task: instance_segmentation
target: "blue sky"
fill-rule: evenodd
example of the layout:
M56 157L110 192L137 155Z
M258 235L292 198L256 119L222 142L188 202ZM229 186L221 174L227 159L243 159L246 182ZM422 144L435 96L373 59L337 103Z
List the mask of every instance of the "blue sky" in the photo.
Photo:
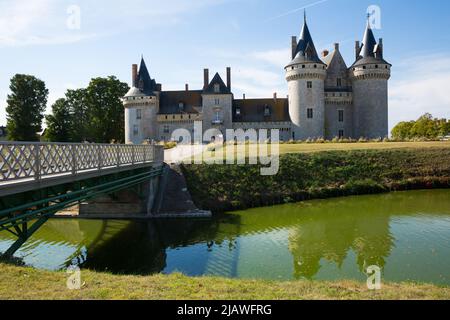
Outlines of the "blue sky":
M303 17L303 7L307 7L308 23L318 51L333 49L333 42L340 42L341 50L348 65L354 61L354 41L362 38L365 26L367 8L372 4L381 8L381 29L375 31L375 35L384 39L386 59L394 65L390 88L390 127L399 121L414 119L427 111L437 116L450 118L450 97L448 90L450 79L450 36L449 1L397 0L282 0L129 0L125 1L113 0L0 0L0 126L6 123L5 104L10 78L17 73L33 74L46 82L50 92L49 105L64 94L65 90L86 86L92 77L113 75L129 83L131 64L139 62L140 54L144 55L151 74L167 90L183 89L186 82L194 89L202 86L202 71L206 66L213 72L219 71L223 75L227 66L232 67L234 93L237 98L246 93L247 97L270 97L275 91L281 96L287 95L287 85L284 79L283 66L289 62L290 36L300 34ZM79 29L67 22L77 21L73 5L80 10Z

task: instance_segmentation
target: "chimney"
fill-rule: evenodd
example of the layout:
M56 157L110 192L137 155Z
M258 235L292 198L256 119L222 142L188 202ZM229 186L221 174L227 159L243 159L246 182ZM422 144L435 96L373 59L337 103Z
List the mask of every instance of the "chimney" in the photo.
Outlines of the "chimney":
M158 83L157 85L156 83L156 90L157 92L161 92L162 90L162 84Z
M137 80L138 66L137 64L133 64L132 67L132 87L137 87Z
M355 44L355 52L356 60L358 60L360 55L361 48L360 45L360 41L356 41Z
M209 69L204 69L204 89L206 89L208 87L209 83Z
M383 59L383 54L384 50L383 43L383 38L379 38L379 44L378 42L379 52L380 58Z
M339 51L340 47L339 43L335 43L334 46L336 51Z
M185 91L189 91L189 84L185 84Z
M227 67L227 87L230 92L231 92L231 68L229 67Z
M322 55L323 58L327 57L329 55L329 51L327 50L323 50Z
M292 59L294 59L296 54L297 46L297 38L296 36L292 36L291 42L292 52Z
M275 101L277 101L277 95L276 91L273 95L274 102Z
M246 98L246 94L244 92L243 96L243 100L247 99Z

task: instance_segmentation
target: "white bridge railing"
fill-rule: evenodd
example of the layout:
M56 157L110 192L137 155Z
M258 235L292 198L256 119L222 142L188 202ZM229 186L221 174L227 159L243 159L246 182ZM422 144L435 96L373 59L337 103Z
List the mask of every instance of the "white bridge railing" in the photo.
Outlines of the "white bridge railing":
M0 142L0 183L25 179L30 179L39 180L47 177L61 175L75 175L84 172L98 170L98 171L129 166L134 166L153 163L162 163L164 159L164 151L162 146L148 145L129 145L95 144L43 143Z

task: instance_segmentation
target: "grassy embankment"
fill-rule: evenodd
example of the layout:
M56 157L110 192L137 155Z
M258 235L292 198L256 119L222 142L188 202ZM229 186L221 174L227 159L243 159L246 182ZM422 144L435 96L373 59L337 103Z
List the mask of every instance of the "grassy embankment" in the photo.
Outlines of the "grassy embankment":
M274 299L292 300L309 299L440 299L445 300L450 299L450 288L437 286L408 283L398 284L384 284L381 291L369 291L365 284L351 281L330 282L312 281L302 281L280 282L256 280L236 280L208 277L193 278L177 274L168 276L163 275L149 276L128 276L82 271L81 278L84 284L81 290L67 290L66 283L68 275L62 272L50 272L15 266L0 263L0 299L146 299L157 300L176 299L203 300L222 299L226 300L233 299L267 300Z
M189 189L196 203L200 208L220 212L321 198L378 193L394 191L430 188L450 188L450 142L436 142L434 143L388 143L346 144L292 144L281 145L280 170L276 176L261 176L259 166L243 165L184 165L183 169L188 183Z

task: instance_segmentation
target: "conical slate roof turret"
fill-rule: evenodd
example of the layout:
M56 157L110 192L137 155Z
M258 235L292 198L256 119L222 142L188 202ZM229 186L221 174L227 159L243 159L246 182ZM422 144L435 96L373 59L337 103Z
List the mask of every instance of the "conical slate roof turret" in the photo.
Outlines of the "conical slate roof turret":
M319 57L312 38L306 19L306 12L305 15L304 22L298 44L296 49L295 54L294 60L290 64L290 65L298 63L306 62L323 63Z
M375 64L379 63L390 64L383 59L383 47L380 39L380 43L377 42L370 24L370 16L369 14L365 32L364 36L360 50L359 56L356 60L353 66L357 66L365 64Z
M371 57L375 57L375 49L377 45L370 23L368 20L362 44L361 55L364 58Z
M151 79L151 77L146 65L144 58L142 57L137 79L137 84L139 89L145 93L148 94L153 94L156 88L156 83L154 79Z

